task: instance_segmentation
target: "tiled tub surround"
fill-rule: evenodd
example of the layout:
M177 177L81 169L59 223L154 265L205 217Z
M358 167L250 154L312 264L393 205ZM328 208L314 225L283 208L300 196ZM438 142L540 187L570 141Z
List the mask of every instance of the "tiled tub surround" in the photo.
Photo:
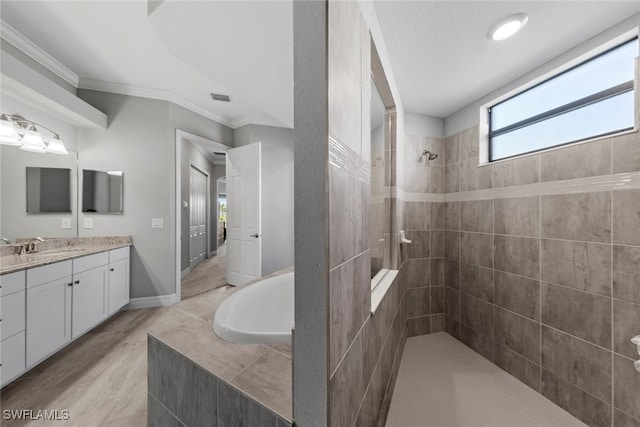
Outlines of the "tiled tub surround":
M476 128L472 128L446 139L445 179L447 191L444 207L445 249L445 330L479 353L591 426L640 426L640 375L633 369L633 360L638 357L630 338L640 333L640 188L617 188L607 183L608 177L618 179L640 170L640 137L637 132L478 167ZM627 184L637 182L627 178Z
M292 422L292 377L291 346L286 344L264 345L235 344L223 340L213 333L211 321L214 315L201 317L177 310L166 314L159 323L149 330L148 345L148 426L169 425L199 426L217 422L219 426L290 426ZM229 287L214 304L213 311L227 298L238 290L255 282L251 282L240 287ZM289 267L264 277L266 278L293 271ZM211 306L196 301L205 310L211 310ZM188 304L190 298L180 304Z
M0 246L0 274L5 274L76 258L97 253L132 245L132 238L129 236L108 236L104 237L86 237L64 238L46 238L45 241L37 243L38 252L21 255L16 254L19 245L14 244L12 245ZM23 239L28 242L31 239Z

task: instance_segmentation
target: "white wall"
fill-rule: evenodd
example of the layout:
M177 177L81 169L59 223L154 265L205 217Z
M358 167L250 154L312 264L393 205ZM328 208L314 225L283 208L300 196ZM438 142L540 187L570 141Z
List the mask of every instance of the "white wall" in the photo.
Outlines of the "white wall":
M624 21L589 39L583 43L579 45L515 80L506 84L500 88L484 96L446 118L445 121L444 136L449 136L459 132L470 127L478 124L480 120L480 107L485 104L546 74L574 59L579 57L607 42L639 26L640 26L640 14L636 14Z
M70 154L68 155L42 154L26 152L18 148L4 145L0 145L0 236L9 239L13 242L16 237L73 237L77 235L77 159L76 128L42 111L28 105L3 93L0 98L3 113L20 115L50 128L59 134ZM42 167L67 168L72 170L72 214L48 214L26 215L26 166ZM70 229L61 229L61 218L71 218L72 225ZM44 131L45 139L49 137L48 132Z
M293 129L256 125L247 125L234 130L234 146L237 147L257 142L262 142L262 272L263 276L283 268L292 266L294 262L294 220L293 216L294 202L293 174L294 170Z

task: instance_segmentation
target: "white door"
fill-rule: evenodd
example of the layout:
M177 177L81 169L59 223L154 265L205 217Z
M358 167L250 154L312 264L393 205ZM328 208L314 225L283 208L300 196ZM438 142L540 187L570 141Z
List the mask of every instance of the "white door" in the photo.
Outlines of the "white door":
M255 143L227 151L226 162L227 184L227 262L226 275L228 284L239 285L255 279L261 277L261 143Z
M190 266L193 267L203 260L206 256L207 246L206 242L207 238L207 175L203 173L195 167L191 166L190 171Z

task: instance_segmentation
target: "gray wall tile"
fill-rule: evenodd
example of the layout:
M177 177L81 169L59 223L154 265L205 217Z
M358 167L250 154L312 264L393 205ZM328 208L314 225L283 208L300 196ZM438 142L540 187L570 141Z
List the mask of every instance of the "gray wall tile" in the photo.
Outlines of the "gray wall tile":
M164 406L175 415L177 411L177 374L176 367L178 363L177 353L172 349L149 334L148 339L148 391Z
M494 276L494 304L535 320L539 320L540 294L540 281L510 274L499 271L495 271Z
M430 231L407 231L405 234L406 238L412 241L412 243L408 245L401 245L400 249L404 260L419 258L430 258Z
M431 203L427 202L405 202L404 215L404 230L429 230L430 228L431 215L430 213Z
M460 289L460 262L444 259L444 266L445 286L455 289Z
M596 192L594 193L566 194L560 195L542 196L542 211L541 216L543 237L607 243L611 241L611 198L609 192Z
M441 257L436 259L432 258L430 261L430 269L431 283L430 281L431 286L445 285L444 266L444 261Z
M528 386L539 392L541 391L540 378L541 374L541 370L540 366L528 360L516 353L498 344L494 344L494 363L501 368Z
M459 340L461 339L461 327L460 322L446 315L445 316L445 324L444 331L453 337Z
M364 395L365 387L362 362L363 358L363 345L362 336L360 333L354 341L345 357L330 378L329 385L329 411L330 425L342 426L343 425L352 425L355 420L361 402Z
M440 194L444 193L445 181L445 166L430 166L431 177L430 178L430 193Z
M611 298L592 294L542 282L542 323L556 328L605 348L611 348Z
M443 314L437 314L429 316L430 322L430 333L434 333L443 331L444 329L445 315Z
M460 155L460 160L463 161L463 160L478 157L479 135L479 127L476 125L466 129L459 133Z
M430 314L436 314L444 312L444 294L445 286L436 286L430 288Z
M459 162L460 158L459 153L460 138L458 134L444 138L445 163L447 165Z
M612 353L593 345L543 325L542 330L542 367L547 370L608 403L611 403L611 381L612 377L611 366Z
M217 424L218 427L271 427L276 425L276 417L265 408L243 395L238 390L222 381L218 381L218 396L217 411L218 415Z
M614 406L626 413L640 420L640 375L634 368L633 361L618 355L614 355Z
M147 427L176 427L180 426L179 421L162 405L149 393L148 395L147 410Z
M542 372L542 394L553 402L590 426L609 426L611 423L611 406L606 403L543 369Z
M613 245L613 296L620 299L640 303L640 268L637 267L640 265L640 247L633 247L617 246Z
M471 348L479 354L489 360L493 362L493 342L489 336L481 334L462 324L460 328L460 341L464 344Z
M330 271L329 285L330 299L330 322L331 328L329 336L329 364L331 373L342 358L369 314L370 300L370 267L369 254L366 252Z
M430 316L419 317L411 318L407 319L407 336L411 337L429 334L430 332Z
M421 288L411 288L407 290L406 298L408 302L407 309L407 317L409 318L425 316L430 314L430 287L423 287Z
M444 256L444 230L431 230L430 237L430 247L429 256L435 258L440 258Z
M451 260L459 260L460 256L460 251L459 253L460 245L460 233L455 231L445 231L444 236L445 247L444 248L444 257Z
M447 230L460 230L460 202L444 202L444 228Z
M469 191L474 190L487 189L492 187L492 171L490 166L479 166L477 157L461 161L459 164L460 186L460 191Z
M461 298L461 324L468 326L478 333L491 337L493 336L493 312L492 305L486 302L462 293Z
M613 318L614 350L615 352L633 359L639 359L637 347L629 341L636 335L640 335L640 304L631 303L613 299Z
M493 302L494 279L493 274L494 270L480 266L462 263L460 266L461 282L461 291L475 297L489 302Z
M613 192L613 243L619 244L636 245L640 245L640 190L627 190Z
M447 287L445 289L445 314L453 319L453 320L460 321L460 291Z
M531 278L539 278L539 239L532 238L504 236L496 235L494 239L495 255L495 268L498 270L524 276Z
M358 178L334 166L330 166L330 193L329 197L330 209L330 266L334 267L362 252L365 248L365 235L362 230L366 223L361 219L368 216L368 203L364 203L362 186L364 185ZM367 238L366 247L370 243Z
M640 171L640 133L636 132L625 135L611 138L612 150L612 159L613 173L631 172Z
M635 419L628 415L614 408L614 420L613 427L640 427L640 420Z
M481 200L479 201L469 201L460 203L460 222L462 231L467 231L487 233L493 233L493 200Z
M540 323L496 307L494 307L494 336L495 342L514 351L528 359L536 364L540 363Z
M491 234L471 233L461 232L460 242L461 252L460 261L469 264L474 264L486 267L492 268L494 263L494 257L493 242L494 236Z
M597 141L575 145L564 148L547 152L541 154L541 164L542 168L541 179L543 182L609 174L611 173L611 147L609 138Z
M459 178L459 163L452 163L454 164L449 164L445 166L445 193L452 193L460 191Z
M494 202L494 233L499 234L536 237L540 235L540 209L538 197L528 197L526 198L496 199Z
M611 245L571 241L542 239L541 244L542 280L563 285L590 292L606 295L610 295L611 289Z
M183 356L179 356L179 362L177 366L173 368L177 370L177 416L185 425L190 426L207 425L217 417L217 381L215 376L208 371L203 369Z
M403 276L407 281L406 286L407 288L430 286L430 276L431 260L427 259L411 259L404 262L402 269L405 270Z
M431 203L431 218L430 229L444 229L444 203L433 202L435 203Z
M493 183L493 187L497 188L535 183L540 182L539 169L540 155L532 155L524 157L500 162L492 164Z

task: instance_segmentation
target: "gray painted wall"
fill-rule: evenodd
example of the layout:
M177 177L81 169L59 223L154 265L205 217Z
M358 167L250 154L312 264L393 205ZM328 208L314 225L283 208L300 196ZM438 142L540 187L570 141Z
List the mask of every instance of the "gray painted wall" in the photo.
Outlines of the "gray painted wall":
M258 125L247 125L234 130L234 146L238 147L252 143L262 142L262 274L265 275L293 265L294 261L294 220L293 216L294 204L294 135L292 129Z
M444 119L412 113L405 113L404 118L404 125L406 134L426 137L441 138L444 136Z
M173 294L175 290L175 158L175 128L231 145L233 131L227 127L168 102L88 90L79 90L77 95L109 116L109 128L105 130L78 129L77 135L80 154L80 168L103 170L122 170L124 174L124 215L86 215L94 217L94 229L82 228L84 214L80 214L80 236L132 235L134 244L131 260L131 298ZM151 218L164 218L164 229L151 229Z

